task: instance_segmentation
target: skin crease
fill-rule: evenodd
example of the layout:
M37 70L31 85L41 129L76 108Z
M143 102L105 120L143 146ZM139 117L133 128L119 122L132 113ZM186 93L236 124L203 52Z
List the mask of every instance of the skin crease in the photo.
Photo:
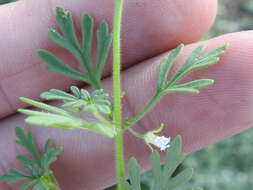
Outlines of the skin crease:
M191 80L199 78L211 78L217 82L210 88L201 90L199 95L178 94L166 96L145 119L138 123L136 129L142 132L158 127L162 121L167 127L163 134L169 136L182 135L184 142L184 151L192 152L235 134L250 127L253 123L251 114L253 110L251 77L253 69L252 63L253 37L253 31L244 32L231 34L200 43L207 46L207 51L229 42L230 47L218 65L194 73L185 80ZM23 154L23 150L14 144L15 139L14 130L15 126L21 126L33 131L38 140L38 144L42 144L47 138L52 138L55 144L64 147L64 151L53 168L63 190L95 190L102 189L114 182L113 172L114 168L113 142L99 135L84 131L62 131L55 129L32 127L23 123L24 115L14 114L0 121L0 175L12 167L20 167L15 160L16 155ZM174 19L186 25L184 30L174 30L177 24L173 21L161 20L161 24L165 27L164 32L156 34L159 30L152 32L161 38L151 43L147 41L147 36L140 40L149 47L141 52L137 51L145 45L135 42L125 40L123 51L125 55L130 55L124 57L124 67L132 67L123 72L122 81L123 89L126 93L123 104L126 117L132 117L154 94L157 72L160 61L164 55L154 56L175 46L182 41L185 43L197 40L200 34L193 34L196 30L185 29L190 26L195 28L193 20L189 16L190 10L201 10L201 6L215 8L203 11L191 11L199 13L202 20L204 14L210 15L205 17L207 20L198 24L197 28L203 28L202 33L206 31L210 25L215 13L216 1L193 1L186 6L188 1L178 1L174 4L170 1L166 1L173 11L178 7L179 19ZM39 47L53 49L46 40L46 35L39 38L35 36L38 41L26 42L24 37L17 41L12 41L18 33L9 38L6 32L16 25L5 19L0 19L1 28L0 33L1 43L0 48L1 56L0 73L2 89L7 89L7 83L11 89L4 92L10 96L8 100L13 108L20 106L14 96L37 97L40 92L52 87L67 88L72 81L67 82L56 75L46 74L39 65L37 71L32 64L36 59L33 52ZM125 152L127 157L136 156L145 169L149 169L148 160L149 151L140 140L127 135ZM17 16L19 12L26 15L26 11L19 10L15 13L7 14L15 5L17 10L19 6L30 7L24 4L29 1L24 1L16 4L1 7L0 16L4 18ZM16 59L12 62L7 49L18 44L22 49L18 50ZM192 50L197 44L187 45L178 62L177 68ZM1 99L1 113L13 113L5 103L7 99ZM167 39L169 32L178 36L181 31L183 36L193 36L187 37L189 41L174 37ZM148 10L159 5L160 1L152 1L151 4L140 5ZM0 190L18 189L15 185L10 186L0 183ZM105 89L110 93L111 79L107 78L104 82ZM123 37L126 38L131 28L131 18L127 28L123 32ZM126 13L130 8L125 10L125 23L128 24L127 18L134 15ZM133 63L153 56L153 58L135 65ZM139 21L139 23L154 19L155 13L150 18L145 16L145 21ZM67 3L62 5L74 11L74 7L68 6ZM155 46L157 50L150 53L151 46ZM28 36L30 30L24 31L22 35ZM50 25L49 21L43 20L46 24L45 28ZM93 10L94 6L92 2L89 9ZM32 14L39 14L48 8ZM162 12L158 9L154 9L158 14ZM153 31L160 26L151 27ZM133 34L139 31L130 33L129 40ZM184 2L186 11L182 10ZM19 85L15 80L22 81ZM25 81L35 81L29 84ZM78 16L78 10L74 13ZM39 74L44 75L41 79ZM133 23L132 28L136 29ZM135 44L140 45L134 48ZM8 83L3 81L8 79ZM48 84L53 85L48 88ZM164 8L163 4L160 9Z

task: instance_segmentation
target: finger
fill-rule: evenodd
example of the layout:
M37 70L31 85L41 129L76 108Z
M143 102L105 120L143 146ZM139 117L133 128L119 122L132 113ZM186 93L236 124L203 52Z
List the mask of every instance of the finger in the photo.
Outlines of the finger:
M189 153L228 137L248 128L253 125L252 118L253 106L252 95L253 91L251 87L253 82L251 78L253 69L252 61L253 37L253 32L242 32L224 36L201 43L208 47L207 50L213 49L225 43L229 43L230 47L227 53L222 57L221 62L217 65L193 74L187 80L202 78L210 78L216 81L214 85L207 89L203 89L199 95L177 94L169 95L162 99L152 112L139 123L137 130L144 131L156 128L163 122L167 127L164 135L169 136L182 135L184 143L184 150ZM39 134L38 138L40 143L45 141L46 136L52 138L56 144L64 147L64 151L55 166L56 174L62 185L63 189L102 189L103 185L113 183L114 162L113 153L113 143L112 141L89 132L82 132L78 131L64 132L53 129L32 128L35 134ZM160 61L165 55L146 61L131 68L123 73L123 89L126 94L123 104L128 117L130 117L139 110L151 99L156 87L156 77ZM16 147L14 144L13 130L14 126L21 125L24 117L20 115L17 115L4 120L1 124L0 133L0 165L5 169L15 163ZM148 167L148 149L141 140L137 140L130 136L126 136L126 153L127 157L136 155L146 170ZM194 47L200 44L200 43L188 46L180 60L184 60ZM110 90L111 80L109 79L105 81L106 90ZM7 146L9 151L5 151Z
M55 28L54 17L54 10L56 6L62 6L72 11L77 25L79 25L80 15L87 12L94 16L96 23L103 18L111 23L113 6L113 1L104 1L100 0L88 1L77 1L73 2L61 0L62 1L46 1L40 0L36 1L24 0L19 2L0 7L0 42L1 57L0 72L0 118L15 112L16 108L22 105L17 97L23 96L37 98L40 93L51 88L57 88L64 89L75 82L43 70L43 65L36 63L40 62L35 52L37 48L42 48L51 50L61 58L66 63L75 64L75 60L64 51L54 46L47 38L47 30L52 27ZM154 1L150 0L140 1L125 1L122 38L122 58L124 67L128 67L139 61L156 55L166 50L173 48L180 43L188 43L199 39L209 28L215 16L217 2L212 0L200 1L202 0L194 0L190 2L185 0L171 1ZM109 73L111 64L107 64L106 74ZM111 59L107 62L110 63Z

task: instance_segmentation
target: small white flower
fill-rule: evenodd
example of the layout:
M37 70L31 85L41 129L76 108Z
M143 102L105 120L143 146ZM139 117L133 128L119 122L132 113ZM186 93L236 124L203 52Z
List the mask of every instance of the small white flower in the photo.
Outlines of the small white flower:
M161 151L165 151L166 149L170 147L170 137L166 138L168 137L162 136L156 136L155 140L154 138L154 142L153 144L159 148L160 148Z
M164 151L168 148L170 147L170 141L171 141L170 137L160 136L154 134L161 132L164 128L163 123L160 128L155 130L150 131L145 134L144 139L147 145L152 149L151 145L153 145L157 147L162 151Z

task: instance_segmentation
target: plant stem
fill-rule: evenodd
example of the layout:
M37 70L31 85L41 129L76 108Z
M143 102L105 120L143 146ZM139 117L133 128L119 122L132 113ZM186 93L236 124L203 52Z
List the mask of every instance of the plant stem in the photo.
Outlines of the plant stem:
M121 96L121 83L120 78L121 60L121 56L120 52L121 48L120 44L121 28L122 13L123 5L123 0L115 0L114 16L113 31L113 85L114 101L114 105L113 120L118 132L116 137L115 138L115 149L116 169L116 173L118 186L118 190L125 190L125 188L121 183L121 179L122 181L125 177L124 156L123 143L122 119Z
M154 106L158 103L162 95L163 94L159 93L155 95L151 100L142 110L142 111L139 112L133 119L125 121L124 125L123 123L124 129L126 129L130 127L143 118L147 113L151 111Z

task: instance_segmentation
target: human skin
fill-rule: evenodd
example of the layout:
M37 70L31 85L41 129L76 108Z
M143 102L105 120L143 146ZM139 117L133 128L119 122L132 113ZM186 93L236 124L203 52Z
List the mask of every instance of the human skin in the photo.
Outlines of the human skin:
M136 125L135 129L142 132L156 128L163 122L166 127L164 135L169 136L182 135L184 143L184 151L190 153L238 133L252 126L253 98L252 82L253 60L253 31L242 32L226 35L200 43L196 43L208 30L212 24L216 14L217 2L213 0L179 0L175 1L131 0L126 0L123 19L122 38L122 59L123 63L122 84L125 95L123 102L125 117L131 117L146 104L155 92L156 77L160 61L169 51L181 43L188 44L178 62L176 67L183 63L188 54L199 44L206 46L206 51L214 49L226 43L230 44L229 49L222 57L219 64L192 74L185 80L191 80L199 78L210 78L215 80L215 84L207 89L203 89L199 95L179 94L169 95L162 99L152 112ZM88 12L95 17L96 22L104 18L111 23L113 7L113 0L109 2L101 0L67 1L22 0L22 1L0 7L0 55L1 59L0 70L0 174L12 167L20 167L15 159L16 155L25 153L15 143L14 127L21 126L33 132L40 146L48 138L52 139L57 146L64 146L64 151L52 168L63 190L98 190L114 183L114 153L113 141L91 132L81 131L61 131L56 129L33 127L29 126L23 122L24 116L15 112L16 108L25 106L17 98L22 96L37 99L40 93L52 88L67 90L73 84L81 86L85 85L43 70L43 65L36 55L36 49L43 48L54 52L67 63L75 65L75 61L63 50L54 46L47 38L47 28L55 27L54 16L54 10L56 6L61 6L72 11L76 21L80 21L80 14ZM149 150L142 141L127 134L125 140L125 152L127 157L136 156L145 170L149 168L148 160ZM104 87L106 91L111 92L111 80L110 76L111 58L109 58L105 74ZM17 186L0 183L0 190L17 189Z

